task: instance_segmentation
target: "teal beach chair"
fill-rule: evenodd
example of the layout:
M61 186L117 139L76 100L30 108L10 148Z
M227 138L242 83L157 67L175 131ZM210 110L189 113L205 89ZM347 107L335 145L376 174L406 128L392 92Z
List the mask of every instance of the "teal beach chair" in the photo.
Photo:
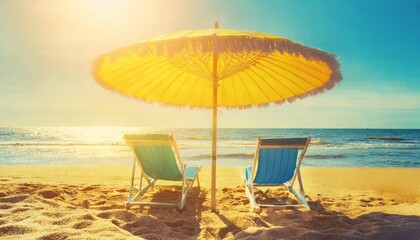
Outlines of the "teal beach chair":
M130 134L123 136L126 142L134 152L131 181L128 199L126 206L127 210L132 205L151 205L174 206L180 211L184 208L187 192L192 186L195 180L197 179L198 188L200 188L198 174L200 167L187 167L183 164L173 135L157 134L145 134L139 135ZM153 187L157 180L164 180L181 182L181 198L178 203L156 202L149 202L141 201L141 197L147 192L150 187ZM140 168L140 179L139 186L134 186L135 170L137 164ZM143 179L147 182L146 186L142 187ZM134 189L138 189L138 192L133 196Z
M244 169L244 180L246 193L254 210L263 207L303 206L309 209L309 205L306 201L300 171L300 166L302 162L309 144L311 137L305 138L270 139L263 139L259 138L254 160L254 165ZM256 186L268 187L279 186L285 186L293 193L301 204L297 205L275 204L261 204L257 203L254 192ZM298 180L300 188L298 193L293 187L296 177ZM300 150L300 156L297 155Z

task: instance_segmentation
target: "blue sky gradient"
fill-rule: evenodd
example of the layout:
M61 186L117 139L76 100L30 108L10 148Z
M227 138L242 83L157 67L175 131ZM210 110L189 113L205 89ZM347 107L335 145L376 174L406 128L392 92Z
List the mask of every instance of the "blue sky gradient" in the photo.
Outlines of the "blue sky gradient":
M211 111L166 107L138 102L107 91L96 84L90 74L91 63L95 57L118 47L123 47L150 37L187 29L211 28L216 19L222 28L265 32L288 38L299 43L333 53L340 58L343 81L331 91L290 104L243 110L222 110L219 120L219 127L376 128L420 128L420 122L420 19L420 1L398 0L377 1L373 0L337 1L330 0L308 1L241 1L237 0L223 1L141 1L91 0L23 1L5 0L0 2L0 126L88 126L205 127L211 127Z

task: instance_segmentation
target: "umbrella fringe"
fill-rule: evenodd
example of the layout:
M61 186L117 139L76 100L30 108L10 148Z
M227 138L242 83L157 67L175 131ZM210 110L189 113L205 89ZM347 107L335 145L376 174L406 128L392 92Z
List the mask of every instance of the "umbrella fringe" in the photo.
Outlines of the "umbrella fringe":
M309 60L321 61L329 63L332 57L335 61L334 55L315 48L311 48L284 38L270 38L243 36L227 37L221 36L211 40L206 36L203 37L193 37L185 39L173 39L167 40L145 41L126 47L117 49L109 53L111 63L118 60L118 58L125 57L131 54L135 54L141 57L153 54L170 57L178 54L182 52L186 54L192 54L212 52L220 53L221 52L243 52L258 51L266 53L270 53L277 51L280 53L287 53L294 56L298 56L300 55Z

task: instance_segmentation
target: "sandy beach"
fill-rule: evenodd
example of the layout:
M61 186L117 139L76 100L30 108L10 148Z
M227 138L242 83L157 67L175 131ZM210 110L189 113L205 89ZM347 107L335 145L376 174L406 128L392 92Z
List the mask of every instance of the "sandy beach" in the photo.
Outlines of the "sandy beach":
M201 190L194 186L188 194L186 207L182 213L173 208L141 208L133 207L127 211L124 207L129 183L130 167L56 166L0 166L0 239L195 239L366 239L420 239L420 190L418 186L420 179L420 169L398 168L303 168L302 172L307 197L311 210L290 208L281 210L263 209L257 213L252 213L240 179L241 168L226 167L218 169L217 214L210 211L210 168L205 168L200 172ZM175 187L169 182L158 182L154 190L145 198L166 201L176 200L180 197L179 186ZM280 199L294 201L292 195L282 188L268 189L257 191L258 199L265 200L276 197Z

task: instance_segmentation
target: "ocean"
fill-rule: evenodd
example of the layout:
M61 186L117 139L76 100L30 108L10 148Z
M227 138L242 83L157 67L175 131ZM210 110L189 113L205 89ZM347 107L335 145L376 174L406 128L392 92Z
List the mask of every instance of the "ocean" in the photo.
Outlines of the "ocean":
M211 129L206 128L200 129L180 128L176 129L164 128L108 127L25 127L23 128L0 128L0 164L5 165L106 165L111 166L128 165L132 163L132 153L123 140L124 133L172 133L176 138L182 159L188 166L211 166ZM218 166L246 166L252 163L258 135L265 138L303 137L312 136L312 141L303 163L303 167L393 167L416 168L420 167L420 129L283 129L279 128L271 129L238 129L218 129L217 151L218 155L217 162Z

